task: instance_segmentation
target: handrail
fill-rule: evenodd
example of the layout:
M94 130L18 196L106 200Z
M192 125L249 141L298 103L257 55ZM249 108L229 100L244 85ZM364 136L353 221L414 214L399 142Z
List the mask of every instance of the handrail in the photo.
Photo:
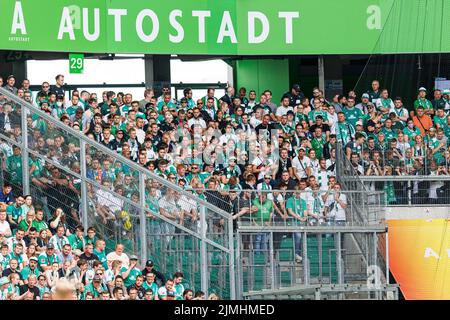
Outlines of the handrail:
M22 100L10 92L0 87L0 93L1 93L16 103L24 106L44 119L53 123L56 127L69 133L81 140L94 147L98 150L109 155L144 175L148 176L148 177L157 181L165 186L170 188L189 198L194 200L203 206L221 215L226 218L229 218L230 214L216 207L196 196L184 190L177 185L170 182L153 173L147 169L126 158L94 140L91 139L70 127L64 124L26 101ZM23 131L26 128L22 128Z

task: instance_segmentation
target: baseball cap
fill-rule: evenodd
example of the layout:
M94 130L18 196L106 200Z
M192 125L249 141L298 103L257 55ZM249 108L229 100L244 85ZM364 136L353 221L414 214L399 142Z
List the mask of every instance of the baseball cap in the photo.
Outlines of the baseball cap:
M362 95L362 98L366 98L369 99L370 98L369 94L365 93Z
M292 90L293 89L297 91L300 91L300 85L298 84L293 84L292 86Z
M46 247L48 248L46 249L55 249L54 245L52 243L48 243Z
M147 260L146 262L146 266L153 266L153 261L151 260Z
M180 103L186 102L187 104L188 100L185 98L181 98L180 101Z
M77 249L73 250L73 255L77 256L81 256L82 255L82 251L80 249Z
M304 147L300 147L299 150L301 150L306 151L306 150Z
M93 282L101 282L102 280L102 279L99 275L95 275L93 278Z
M135 255L131 255L129 259L130 260L138 260L138 257Z
M6 277L1 277L0 280L0 286L7 284L10 282L8 278Z
M426 92L427 91L426 88L422 87L420 87L418 91L420 92L421 91L425 91Z
M322 115L318 115L314 118L317 120L318 119L322 119L323 121L323 116Z
M33 261L38 262L38 259L36 257L32 257L28 259L30 260L28 261Z
M358 120L356 123L356 125L361 125L362 126L363 125L361 120Z

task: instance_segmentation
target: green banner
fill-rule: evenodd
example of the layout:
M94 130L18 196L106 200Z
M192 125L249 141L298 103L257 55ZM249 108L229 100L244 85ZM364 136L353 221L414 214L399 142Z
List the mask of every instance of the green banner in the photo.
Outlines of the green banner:
M434 52L450 51L450 25L444 13L450 11L450 0L278 0L173 0L169 1L81 0L21 0L1 0L0 5L0 49L46 51L105 53L203 54L218 55L275 55L310 54L356 54Z

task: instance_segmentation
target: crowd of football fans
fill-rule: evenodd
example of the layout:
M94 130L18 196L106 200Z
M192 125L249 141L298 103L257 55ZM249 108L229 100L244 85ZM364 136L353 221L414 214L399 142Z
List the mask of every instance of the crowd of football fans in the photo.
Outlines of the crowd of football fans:
M185 88L183 98L176 100L171 95L170 86L164 86L160 97L151 89L145 89L143 99L137 99L128 93L105 91L100 98L96 93L76 90L66 94L63 75L57 75L55 85L44 82L39 90L32 93L28 79L17 85L15 77L0 78L0 86L88 137L167 180L232 214L235 219L252 221L259 224L293 221L299 224L343 224L346 220L347 199L336 179L336 154L339 147L359 176L407 176L449 175L450 154L448 139L450 132L450 91L434 90L430 99L426 89L421 86L413 106L404 107L402 97L393 97L375 80L368 91L359 96L353 91L327 101L321 88L313 88L312 97L306 97L297 83L279 99L268 89L258 95L254 90L227 88L223 96L210 88L203 97L193 100L191 88ZM86 161L87 176L92 182L88 187L89 208L97 219L90 230L103 235L116 227L120 235L132 237L134 205L140 202L139 183L136 174L127 165L87 144L85 156L80 154L80 141L37 114L27 112L26 128L22 128L22 107L0 93L0 146L3 184L0 215L1 261L3 276L0 281L2 298L29 298L31 291L35 297L47 298L56 292L55 279L63 278L75 281L78 298L148 298L168 297L171 291L178 299L187 298L181 283L182 274L176 273L172 282L159 278L159 287L151 286L158 273L142 272L136 268L137 257L127 257L119 244L113 253L125 259L106 259L104 239L84 238L80 213L81 181L72 173L79 174L83 156ZM184 226L198 228L199 205L150 179L145 184L145 200L149 220L161 215ZM388 181L368 183L371 189L384 191L389 205L418 201L444 204L449 199L447 181ZM31 195L23 195L23 162L20 144L23 131L27 131ZM150 233L174 233L169 224L152 223ZM268 245L262 233L256 241L257 249ZM216 231L220 231L222 221L217 221Z

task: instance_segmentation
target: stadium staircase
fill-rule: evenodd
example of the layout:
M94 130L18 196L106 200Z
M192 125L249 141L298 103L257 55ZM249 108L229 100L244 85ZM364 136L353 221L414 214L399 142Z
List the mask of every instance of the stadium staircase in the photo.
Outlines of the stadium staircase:
M21 151L22 168L28 168L31 160L39 159L45 168L48 164L58 168L64 176L70 177L81 185L79 197L71 193L61 194L61 190L49 184L48 188L38 188L34 182L35 176L27 170L20 170L22 177L12 177L12 173L7 170L6 153L1 157L0 170L0 183L7 179L20 194L32 194L37 207L42 207L50 218L54 208L63 207L70 211L70 203L79 203L79 207L72 208L79 213L83 227L96 226L97 235L105 239L107 244L106 253L114 250L116 243L124 243L127 254L136 254L140 259L142 264L148 259L152 259L157 270L163 271L168 278L176 271L183 271L185 287L210 293L215 292L222 298L229 299L235 297L234 278L234 249L232 233L232 222L230 214L205 201L194 194L184 190L75 130L36 107L20 99L3 88L0 88L0 96L10 104L18 119L15 134L0 132L0 140L6 145L19 147ZM150 185L155 185L162 194L172 193L198 205L200 209L200 222L187 225L182 225L159 214L152 220L147 217L151 212L145 203ZM139 194L139 200L129 199L106 187L87 175L86 162L95 158L109 159L114 169L119 167L133 177ZM30 142L33 138L33 129L30 122L35 122L44 126L43 134L47 138L64 137L63 151L67 149L67 143L74 143L76 157L80 165L78 169L65 165L61 159L51 158L35 149ZM117 220L104 222L98 215L97 205L103 200L107 201L112 199L120 200L124 209L117 213ZM214 225L220 218L225 221L221 230L215 230ZM155 226L161 231L155 232Z

